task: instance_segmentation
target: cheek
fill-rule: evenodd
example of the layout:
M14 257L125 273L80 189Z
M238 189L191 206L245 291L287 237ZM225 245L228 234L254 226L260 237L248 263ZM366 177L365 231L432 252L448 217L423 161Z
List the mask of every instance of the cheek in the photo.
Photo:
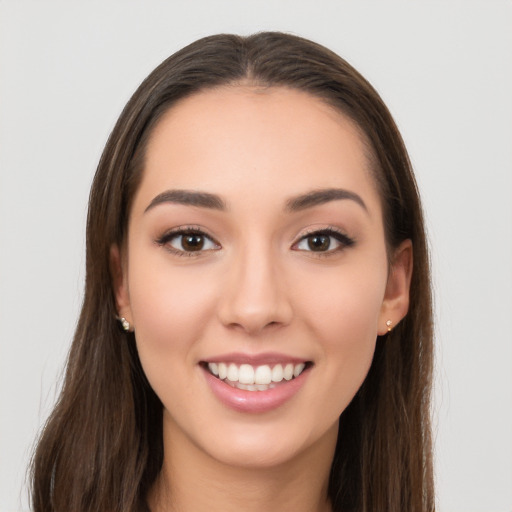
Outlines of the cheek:
M308 319L308 329L321 346L324 386L333 391L325 397L335 418L341 413L351 400L365 379L372 362L377 336L379 315L384 295L387 272L385 265L381 264L372 269L367 266L361 267L359 272L357 265L350 268L350 272L341 271L337 276L322 283L317 279L317 289L323 288L325 292L315 294L304 306L304 317Z
M369 338L374 339L377 334L379 316L383 302L387 278L387 269L384 260L372 265L365 264L362 260L359 264L342 266L336 272L321 274L311 275L301 288L300 294L303 298L303 311L318 328L325 332L324 339L331 340L333 344L338 345L338 340L344 340L348 343L357 344Z
M156 360L156 365L168 365L178 360L174 356L179 354L182 362L184 357L193 357L192 349L210 319L215 302L216 284L210 277L202 279L201 270L194 269L193 274L189 268L172 266L167 262L165 256L153 257L143 255L139 258L133 257L129 279L129 289L130 301L139 352L142 362Z
M378 320L383 298L383 294L377 287L370 285L361 280L355 280L352 286L345 281L345 285L337 289L331 301L324 301L318 306L323 308L330 320L331 329L330 338L334 340L341 338L349 344L358 345L366 340L376 338L378 327Z

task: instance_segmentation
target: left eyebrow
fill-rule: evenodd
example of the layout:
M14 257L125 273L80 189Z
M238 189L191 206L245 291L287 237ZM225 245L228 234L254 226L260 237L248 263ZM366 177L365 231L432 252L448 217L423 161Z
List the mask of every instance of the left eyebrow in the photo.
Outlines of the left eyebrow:
M218 196L214 194L203 192L184 190L168 190L156 196L145 209L144 213L160 204L166 203L170 203L186 205L212 209L224 211L226 208L224 201Z
M299 211L326 203L337 200L352 200L362 207L368 213L368 209L362 198L357 194L348 190L335 188L330 188L326 189L315 190L289 199L286 203L286 210L293 212Z

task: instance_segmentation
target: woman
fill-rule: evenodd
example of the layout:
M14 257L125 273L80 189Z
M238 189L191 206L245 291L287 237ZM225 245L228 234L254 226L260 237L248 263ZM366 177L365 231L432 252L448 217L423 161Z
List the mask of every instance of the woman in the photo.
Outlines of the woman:
M341 58L313 42L280 33L263 33L245 38L223 34L199 40L167 59L145 80L125 107L106 145L91 191L87 231L86 291L61 397L43 432L33 463L33 505L35 511L191 510L426 511L434 510L429 410L432 351L431 303L428 259L420 203L407 153L391 116L373 88Z

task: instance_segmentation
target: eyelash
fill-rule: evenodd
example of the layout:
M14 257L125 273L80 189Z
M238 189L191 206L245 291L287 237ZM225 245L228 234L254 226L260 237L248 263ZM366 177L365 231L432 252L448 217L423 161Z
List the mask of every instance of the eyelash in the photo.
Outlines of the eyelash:
M163 247L173 254L182 257L182 256L189 257L196 257L205 252L220 248L220 244L200 228L193 226L186 226L177 228L167 232L155 241L158 245ZM183 235L198 236L215 245L216 247L212 249L200 249L196 251L190 251L178 249L169 245L173 240Z
M221 247L219 243L200 228L193 226L184 226L167 232L155 241L160 246L165 247L168 251L177 256L196 257L205 252L215 250ZM327 257L355 245L355 240L336 228L329 227L323 229L313 230L301 236L298 241L291 246L293 250L308 252L312 253L315 257ZM201 237L208 242L216 246L215 247L206 249L200 248L196 251L188 251L184 249L178 249L169 245L173 240L183 235L196 236ZM323 236L335 239L340 246L330 249L331 242L329 239L329 245L327 250L318 251L299 249L299 245L314 236L319 237Z
M328 227L320 230L313 230L301 236L299 240L293 244L292 248L297 248L296 250L300 250L298 247L301 242L305 242L308 238L325 236L330 238L334 238L339 245L333 249L328 248L326 251L314 251L312 250L304 252L309 252L316 257L327 257L342 251L347 248L352 247L356 242L355 240L336 228L332 227ZM331 245L331 241L329 239L329 246Z

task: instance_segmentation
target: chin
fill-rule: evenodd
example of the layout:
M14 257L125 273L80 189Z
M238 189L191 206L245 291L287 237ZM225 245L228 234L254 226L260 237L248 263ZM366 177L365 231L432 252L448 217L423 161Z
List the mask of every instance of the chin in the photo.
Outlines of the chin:
M211 458L224 465L251 470L267 469L276 468L294 462L303 457L309 457L312 451L316 452L321 445L325 446L327 453L333 453L337 438L338 426L338 420L324 431L320 430L317 425L309 427L300 424L300 420L295 420L296 426L303 427L296 430L288 425L284 428L265 426L253 426L249 428L243 426L239 429L226 429L222 431L213 439L205 440L210 447L204 446L203 450L209 454Z

